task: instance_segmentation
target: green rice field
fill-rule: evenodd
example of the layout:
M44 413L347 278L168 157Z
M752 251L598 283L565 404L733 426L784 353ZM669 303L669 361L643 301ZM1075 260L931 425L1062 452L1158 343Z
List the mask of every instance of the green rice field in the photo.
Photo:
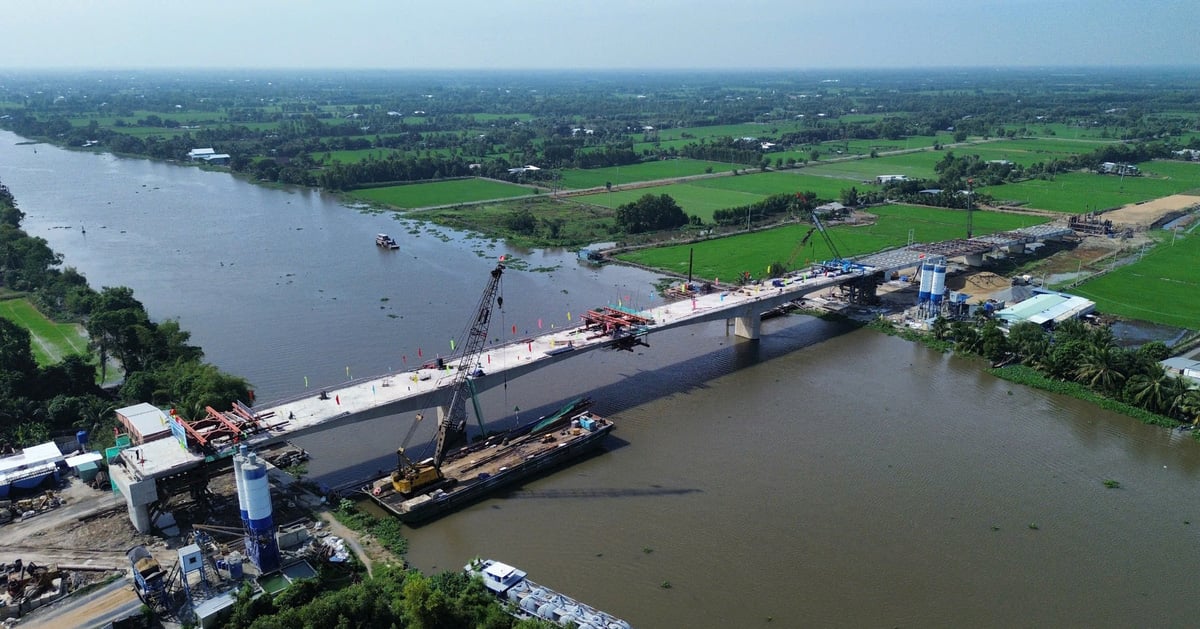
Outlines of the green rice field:
M71 354L86 355L88 342L80 324L60 324L47 319L27 299L0 299L0 316L5 318L30 331L33 354L39 366L48 366L59 362L63 358Z
M743 175L734 177L717 177L690 182L692 185L709 188L756 193L764 196L809 191L815 193L820 200L829 201L839 200L842 191L854 187L861 192L877 189L876 185L850 181L836 178L812 175L810 169L801 169Z
M733 278L747 269L756 277L761 276L769 263L786 262L795 254L794 267L813 261L830 259L833 255L820 236L812 235L802 249L797 245L811 227L807 224L796 224L775 229L682 245L648 249L621 254L620 259L678 273L687 273L689 251L694 251L694 275L705 278ZM864 226L834 226L829 231L831 239L843 256L857 256L907 244L911 228L916 241L933 242L963 237L965 233L965 215L963 211L901 205L888 205L868 209L879 217L875 224ZM985 211L975 213L973 218L975 235L981 235L1037 224L1040 218Z
M481 179L456 180L361 189L348 193L351 197L368 201L406 209L411 209L478 201L516 197L533 194L533 190L522 186Z
M580 189L604 187L607 182L616 185L704 174L710 167L714 173L729 170L733 167L727 163L688 159L671 159L621 166L591 169L568 169L561 172L561 186L570 189Z
M1172 245L1170 237L1146 253L1141 260L1071 289L1070 292L1095 301L1099 311L1136 319L1200 331L1200 278L1195 271L1195 261L1200 258L1200 233L1179 236Z
M922 151L917 152L874 158L847 160L808 166L805 171L810 174L848 179L856 181L873 181L877 175L905 175L911 178L935 178L934 165L943 158L947 151Z
M331 164L336 161L346 164L364 161L368 159L384 160L390 156L403 153L403 151L392 149L361 149L359 150L344 150L310 153L309 155L315 162Z
M634 201L646 194L666 194L675 199L687 214L698 216L706 222L712 222L713 211L752 204L774 194L790 194L807 191L814 192L821 201L839 200L842 190L856 187L861 191L873 189L877 186L828 177L813 176L801 171L779 171L735 176L724 176L700 179L684 183L611 192L602 192L575 197L579 201L610 208Z
M712 217L715 210L748 205L764 198L766 194L731 190L724 190L701 186L698 182L598 193L575 197L577 201L614 209L623 204L633 202L647 194L659 195L666 194L672 197L687 214L700 217L704 222L712 222Z
M1108 209L1200 188L1200 165L1192 169L1184 168L1191 165L1180 162L1178 169L1170 162L1153 162L1147 165L1148 172L1155 168L1183 176L1159 177L1152 174L1133 177L1123 177L1090 173L1069 173L1057 176L1052 180L1031 180L999 186L984 187L979 190L992 196L1000 203L1012 202L1023 203L1026 207L1069 213L1083 213Z

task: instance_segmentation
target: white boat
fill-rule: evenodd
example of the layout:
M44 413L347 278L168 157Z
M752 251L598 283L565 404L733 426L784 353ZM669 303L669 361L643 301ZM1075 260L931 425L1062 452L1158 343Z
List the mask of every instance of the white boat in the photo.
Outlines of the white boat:
M535 618L552 622L562 626L574 626L580 629L630 629L629 623L526 579L526 572L504 563L489 559L476 559L463 568L467 573L481 577L485 586L498 597L513 604L509 608L512 615L521 618Z
M376 235L375 241L377 246L387 249L398 249L399 247L398 243L393 238L386 234L381 233Z

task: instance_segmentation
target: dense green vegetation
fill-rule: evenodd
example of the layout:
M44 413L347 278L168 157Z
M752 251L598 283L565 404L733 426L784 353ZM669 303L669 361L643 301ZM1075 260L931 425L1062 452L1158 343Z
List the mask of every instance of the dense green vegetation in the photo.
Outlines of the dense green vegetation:
M144 401L175 408L186 418L203 414L205 406L226 407L237 399L248 400L248 383L203 362L201 349L188 344L190 335L173 320L154 323L128 287L104 287L99 293L90 288L83 277L71 268L59 269L62 258L51 250L44 239L27 235L19 226L24 217L8 188L0 184L0 288L23 292L40 311L58 321L81 321L90 340L87 353L67 352L54 361L49 353L40 365L32 349L33 338L51 338L56 328L9 301L4 306L19 317L0 317L0 445L24 446L80 428L90 429L101 446L110 439L115 407ZM104 391L96 382L106 382L111 358L117 362L125 379L118 391Z
M982 315L973 321L954 321L941 317L934 320L928 335L922 335L906 327L897 327L881 317L870 324L873 329L913 340L919 340L936 349L981 356L1001 366L990 369L993 375L1021 384L1086 400L1108 410L1127 415L1148 424L1169 427L1200 422L1200 390L1182 376L1169 374L1159 362L1171 354L1163 342L1151 342L1131 351L1117 346L1112 331L1106 327L1092 327L1078 320L1061 323L1051 332L1038 325L1026 322L1013 325L1006 335L996 320Z
M1063 321L1051 334L1036 324L1022 323L1012 326L1007 336L1001 332L996 321L987 319L975 324L964 321L951 322L940 318L934 322L931 332L935 338L952 340L957 351L979 354L993 361L1015 361L1026 368L1035 370L1044 380L1020 369L1000 370L996 374L1033 386L1070 394L1099 403L1115 411L1133 415L1148 423L1171 426L1200 419L1200 389L1193 387L1183 376L1168 374L1159 362L1169 356L1169 349L1161 342L1148 343L1133 351L1117 347L1112 331L1106 327L1090 327L1078 320ZM1083 395L1072 385L1084 385L1091 394Z
M158 158L184 160L190 148L210 146L233 157L228 168L267 181L349 190L364 186L477 175L525 183L552 182L567 188L587 188L742 169L785 168L817 162L824 174L863 181L882 173L934 179L938 149L971 150L961 143L1004 139L1006 146L978 145L981 159L1009 159L1036 174L1065 172L1113 158L1094 153L1105 146L1154 145L1132 161L1167 155L1167 149L1200 145L1195 110L1195 77L1187 71L1081 73L1070 77L1018 70L992 73L967 87L958 72L846 72L832 85L818 72L740 74L706 73L653 74L465 73L443 82L418 74L367 72L325 76L296 72L250 73L236 81L221 73L168 78L162 89L146 90L163 76L153 73L106 76L88 74L6 75L0 89L1 126L32 138ZM920 151L914 154L842 161L896 151ZM509 172L524 165L538 165L541 171Z
M222 626L229 629L364 628L390 627L422 629L464 627L476 627L486 629L549 629L554 626L541 621L516 619L509 615L478 579L472 579L463 572L445 572L430 576L385 565L374 572L374 576L332 591L315 580L303 580L274 596L266 595L254 598L249 587L244 588L232 610L231 616Z

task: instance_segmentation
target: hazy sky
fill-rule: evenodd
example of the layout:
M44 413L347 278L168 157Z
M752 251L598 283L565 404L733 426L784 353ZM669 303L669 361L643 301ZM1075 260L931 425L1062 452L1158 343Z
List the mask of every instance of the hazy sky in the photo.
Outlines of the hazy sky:
M942 66L1146 65L1194 65L1200 62L1200 0L334 0L322 2L299 0L4 0L0 7L4 28L0 43L0 68L160 68L164 67L273 68L622 68L826 68Z

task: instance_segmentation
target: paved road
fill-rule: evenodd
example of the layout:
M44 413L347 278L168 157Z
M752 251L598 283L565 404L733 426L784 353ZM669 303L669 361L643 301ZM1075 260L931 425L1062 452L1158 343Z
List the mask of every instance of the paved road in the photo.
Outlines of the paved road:
M126 578L121 578L94 591L79 595L73 595L48 606L35 610L24 618L19 626L23 627L51 629L97 627L109 621L125 617L138 612L142 604L133 589L131 582Z

